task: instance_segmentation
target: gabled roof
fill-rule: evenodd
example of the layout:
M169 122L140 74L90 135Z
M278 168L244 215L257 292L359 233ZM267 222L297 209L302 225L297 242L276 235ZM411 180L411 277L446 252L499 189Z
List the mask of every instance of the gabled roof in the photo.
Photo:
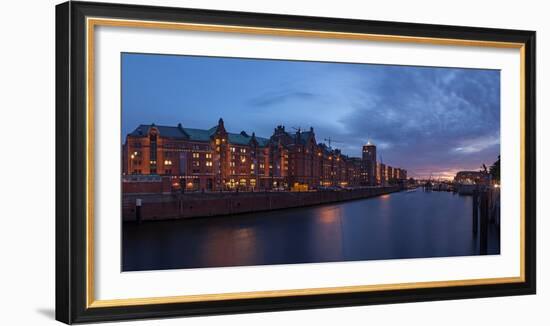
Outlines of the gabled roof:
M210 141L210 137L216 132L216 127L213 127L207 130L202 129L186 128L182 128L189 137L190 140L201 141L206 141L204 142Z
M150 129L153 127L157 128L159 132L161 137L165 137L169 138L190 140L197 141L209 141L211 136L215 133L217 127L213 127L207 130L203 129L185 128L178 126L143 125L139 125L135 130L131 132L128 136L137 137L146 137L148 134Z
M296 144L306 145L310 138L314 137L314 133L310 131L303 131L301 132L300 133L300 137L299 141L296 133L290 135L293 139Z
M256 137L257 142L260 147L266 147L269 143L270 139L261 137Z
M153 126L157 128L159 132L163 137L180 138L187 138L187 135L180 129L176 127L167 126L147 125L142 125L138 126L135 130L131 132L128 136L137 137L145 137L148 135L149 131Z
M209 129L184 128L180 126L173 126L145 125L141 124L127 136L136 137L146 137L153 126L158 129L161 137L204 142L210 141L212 135L214 135L217 129L217 125ZM253 137L244 132L238 133L228 133L228 139L229 143L239 145L248 145ZM254 136L260 147L264 147L268 145L270 139L261 137Z
M234 133L228 133L228 140L230 144L243 145L248 145L252 139L252 137L244 132L244 131L238 134ZM260 137L254 136L260 147L264 147L269 143L269 139Z
M228 133L228 140L230 144L243 145L248 145L249 141L250 141L251 137L243 135L243 134Z

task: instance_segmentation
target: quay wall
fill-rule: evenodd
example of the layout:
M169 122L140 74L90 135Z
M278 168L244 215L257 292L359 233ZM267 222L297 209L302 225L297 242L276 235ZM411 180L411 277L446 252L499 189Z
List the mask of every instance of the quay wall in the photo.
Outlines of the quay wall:
M122 215L124 221L136 221L136 199L141 199L142 205L140 209L141 220L159 220L214 216L228 215L301 207L359 199L368 198L396 192L402 189L398 186L389 186L337 191L285 192L259 192L205 193L170 194L163 195L155 194L132 194L123 196L122 205Z

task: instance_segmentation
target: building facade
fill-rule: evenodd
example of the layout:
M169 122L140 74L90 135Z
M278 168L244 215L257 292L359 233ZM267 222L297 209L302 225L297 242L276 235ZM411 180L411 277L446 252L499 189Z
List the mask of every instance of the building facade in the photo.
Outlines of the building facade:
M377 160L376 155L376 146L369 141L368 143L362 147L362 158L364 166L364 174L366 178L369 185L377 185L377 168L376 164Z
M232 133L226 130L223 119L219 119L218 124L209 129L184 128L181 124L174 126L140 125L128 135L122 149L122 175L157 175L171 177L173 188L191 191L215 191L237 189L248 191L263 190L271 190L316 189L324 187L349 187L382 185L382 181L397 179L406 179L406 171L401 169L399 174L391 175L388 180L387 171L382 180L377 176L376 146L369 143L363 147L363 154L361 158L349 157L323 143L317 143L313 128L303 131L299 129L294 132L287 131L284 126L277 126L269 139L244 132Z

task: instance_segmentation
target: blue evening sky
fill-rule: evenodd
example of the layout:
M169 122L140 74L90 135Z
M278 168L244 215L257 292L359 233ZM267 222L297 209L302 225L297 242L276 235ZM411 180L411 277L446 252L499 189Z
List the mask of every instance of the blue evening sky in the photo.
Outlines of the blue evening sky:
M311 62L165 55L132 54L124 53L122 57L122 138L140 124L175 125L179 123L188 128L211 128L222 117L229 132L246 131L267 138L271 136L275 127L280 124L293 133L292 126L306 131L312 125L319 143L330 137L334 146L351 156L361 156L361 146L369 140L377 145L378 160L393 166L406 168L413 177L449 177L459 170L478 169L482 163L493 164L500 152L500 71L493 70Z

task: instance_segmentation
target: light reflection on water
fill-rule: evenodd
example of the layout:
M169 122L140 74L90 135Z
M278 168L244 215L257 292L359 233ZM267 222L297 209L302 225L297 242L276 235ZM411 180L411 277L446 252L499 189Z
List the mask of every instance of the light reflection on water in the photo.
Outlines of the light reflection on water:
M474 255L479 253L478 239L472 235L471 197L462 197L444 192L433 192L427 193L420 191L404 192L367 199L320 206L232 216L183 220L148 222L141 224L127 223L123 224L123 271L140 270L301 263L408 258ZM490 226L489 254L500 253L499 232L495 225Z

